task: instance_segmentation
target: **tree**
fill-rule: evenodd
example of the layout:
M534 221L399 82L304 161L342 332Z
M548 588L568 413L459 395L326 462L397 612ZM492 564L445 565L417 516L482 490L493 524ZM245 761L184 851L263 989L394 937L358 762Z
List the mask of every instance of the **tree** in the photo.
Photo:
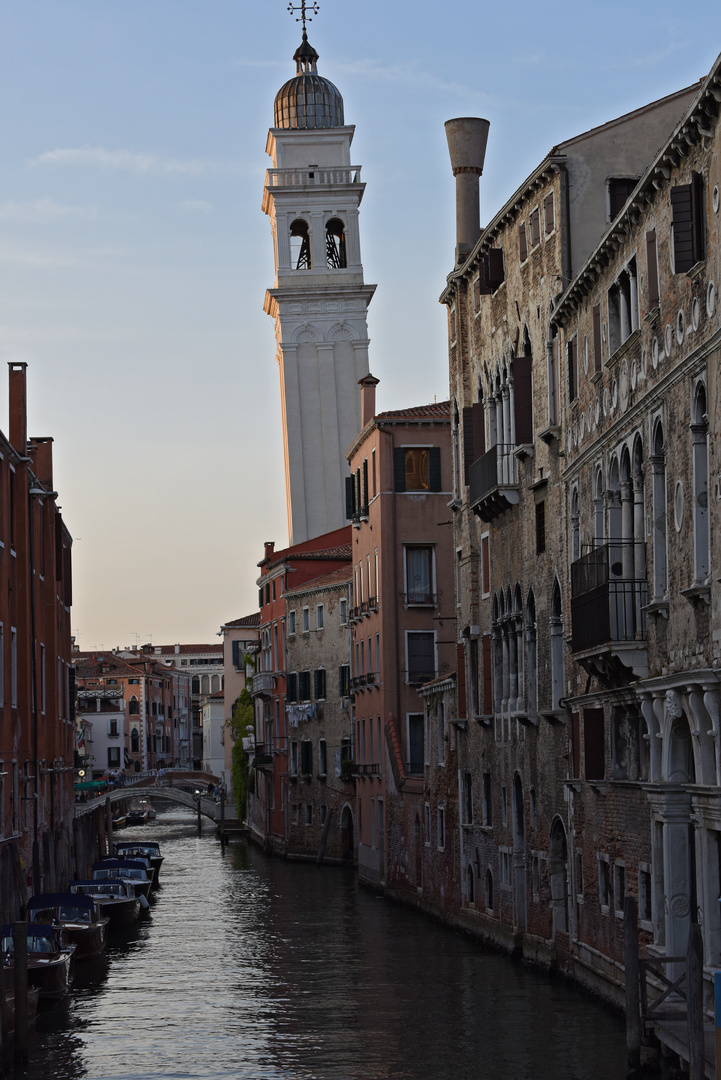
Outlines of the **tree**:
M233 705L231 717L226 724L233 740L232 759L232 774L233 790L236 800L238 819L244 821L247 813L247 802L249 786L249 758L242 741L254 730L254 706L250 691L252 679L246 676L246 685ZM253 666L252 656L243 656L246 667Z

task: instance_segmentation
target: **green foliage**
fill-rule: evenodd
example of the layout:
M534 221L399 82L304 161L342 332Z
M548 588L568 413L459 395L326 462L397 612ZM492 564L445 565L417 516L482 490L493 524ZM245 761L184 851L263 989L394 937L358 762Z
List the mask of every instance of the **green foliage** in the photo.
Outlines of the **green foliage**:
M243 746L243 740L254 730L254 706L250 691L253 679L246 678L246 684L233 706L231 717L227 724L233 742L232 757L232 773L233 791L235 795L238 817L242 822L246 817L249 786L254 782L249 776L249 762L248 755ZM246 664L253 664L252 658L245 656Z

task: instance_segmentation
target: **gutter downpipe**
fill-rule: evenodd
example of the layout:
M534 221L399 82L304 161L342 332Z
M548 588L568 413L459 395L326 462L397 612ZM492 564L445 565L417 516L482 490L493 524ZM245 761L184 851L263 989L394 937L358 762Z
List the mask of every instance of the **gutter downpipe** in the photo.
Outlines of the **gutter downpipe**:
M39 763L37 692L36 624L35 601L34 531L34 514L33 497L28 489L29 537L29 560L30 580L29 584L31 647L31 675L32 683L31 692L34 771L32 868L33 891L37 896L41 891L39 856L39 784L40 780Z

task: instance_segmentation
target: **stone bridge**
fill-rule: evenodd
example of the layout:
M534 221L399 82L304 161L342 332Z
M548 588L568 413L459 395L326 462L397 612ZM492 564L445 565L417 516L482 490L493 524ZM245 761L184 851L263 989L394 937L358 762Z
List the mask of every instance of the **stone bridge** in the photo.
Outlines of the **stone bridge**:
M81 818L106 805L108 800L113 805L130 801L137 797L146 796L156 800L163 800L186 806L197 814L198 804L195 792L206 792L209 783L218 780L209 774L190 773L192 774L173 773L167 775L163 786L156 785L154 777L145 777L135 782L108 792L96 798L75 805L75 818ZM220 805L201 793L200 798L200 813L216 822L220 822ZM226 802L224 809L224 820L235 819L235 806Z

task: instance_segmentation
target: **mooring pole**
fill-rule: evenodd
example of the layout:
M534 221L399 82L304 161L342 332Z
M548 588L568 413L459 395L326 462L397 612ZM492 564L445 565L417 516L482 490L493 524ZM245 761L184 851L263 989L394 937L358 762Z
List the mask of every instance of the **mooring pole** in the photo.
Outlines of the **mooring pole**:
M627 1047L629 1071L634 1075L640 1068L641 1042L639 959L639 948L636 898L627 895L624 900L625 976Z
M201 817L201 809L202 793L198 790L197 809L197 821L198 831L200 832L202 828Z
M14 959L14 989L15 1033L14 1054L16 1063L20 1065L26 1064L28 1053L28 961L27 924L23 922L15 922L13 929Z
M219 822L221 845L223 845L225 841L225 795L222 785L220 788L219 802L220 808L220 818Z
M695 922L690 925L687 955L687 1017L689 1048L689 1080L704 1080L705 1072L703 997L703 946L702 931L699 923Z
M108 850L108 855L112 856L113 852L113 831L112 808L110 795L107 795L105 805L105 822Z

